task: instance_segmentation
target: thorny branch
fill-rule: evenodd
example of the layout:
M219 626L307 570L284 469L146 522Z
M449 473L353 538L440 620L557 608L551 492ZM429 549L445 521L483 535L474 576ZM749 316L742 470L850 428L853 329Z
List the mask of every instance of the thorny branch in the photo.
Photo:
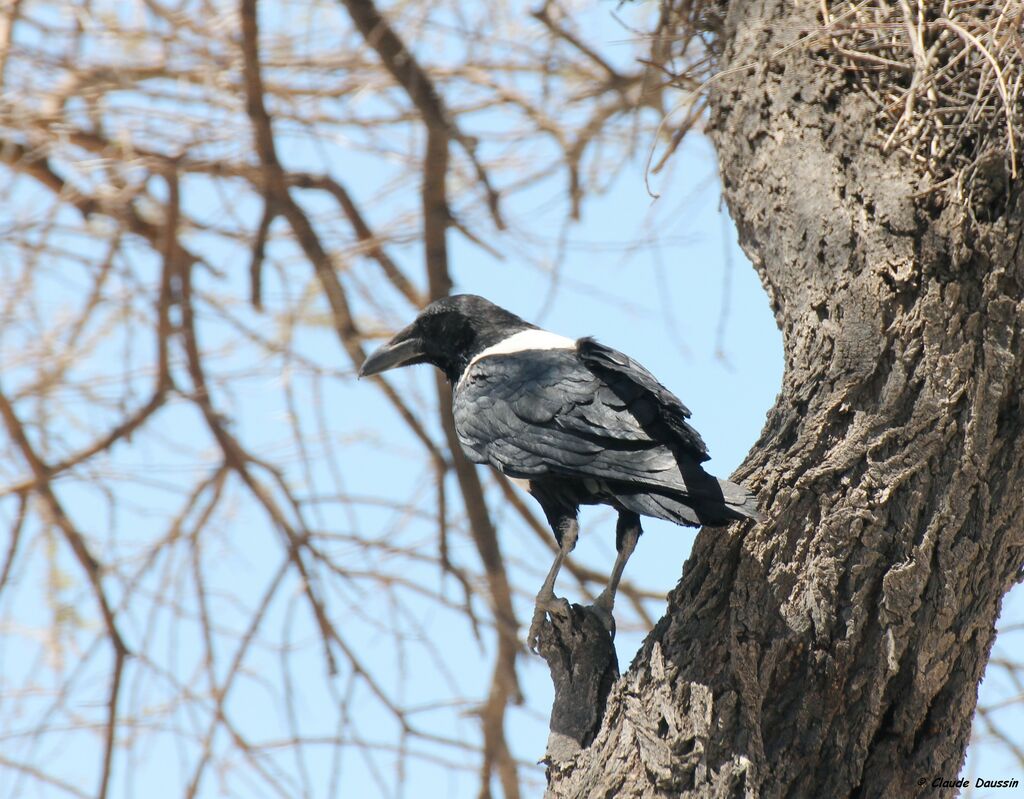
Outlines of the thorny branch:
M11 775L11 796L39 789L94 796L78 765L45 758L55 746L96 753L90 779L107 795L173 747L182 759L180 792L199 796L218 786L237 794L335 795L353 779L395 796L412 763L509 796L537 792L536 752L517 752L505 736L509 713L541 726L549 708L508 709L522 697L517 624L551 550L550 533L506 483L484 480L462 456L451 430L447 391L420 374L355 386L353 376L371 341L389 335L416 308L466 282L475 269L501 268L503 280L540 274L558 288L558 231L654 133L667 84L686 70L677 40L641 64L649 44L626 28L609 38L637 40L635 53L603 46L577 11L549 2L533 18L515 9L465 4L454 27L450 9L350 0L294 4L250 1L209 8L203 19L158 0L138 3L134 17L112 0L71 4L42 0L0 8L0 274L0 382L5 456L0 462L0 626L10 658L0 716L0 768ZM624 625L649 626L667 587L622 584ZM569 561L575 597L586 602L602 586L608 565ZM449 227L468 239L487 261L454 263ZM651 30L653 9L636 9L635 29ZM467 688L466 668L490 678Z
M72 786L78 777L40 770L31 741L105 730L97 777L105 793L125 751L142 744L156 706L158 723L176 730L188 763L181 789L200 795L214 767L225 780L255 780L279 796L311 791L306 747L356 751L382 794L393 793L408 760L466 770L487 796L493 777L509 797L540 776L533 763L515 757L505 737L507 707L520 700L516 603L536 587L503 557L492 494L458 449L441 385L430 400L375 379L389 413L403 422L420 451L399 444L403 464L422 464L410 485L368 485L356 463L377 457L393 433L349 412L336 396L366 355L365 339L385 336L414 309L453 288L446 233L451 226L493 258L511 250L534 270L551 270L546 244L521 219L505 219L504 202L568 174L574 217L613 159L627 158L637 134L636 109L653 107L642 87L647 68L594 61L599 52L563 15L555 28L527 18L529 37L483 16L470 62L439 62L422 35L463 35L367 2L322 3L309 11L326 39L309 39L297 26L261 30L259 15L284 13L278 4L247 2L202 26L158 3L146 3L141 28L127 28L100 4L82 8L71 26L36 4L3 11L0 170L5 206L16 210L5 227L1 261L8 290L0 305L6 429L15 453L0 483L0 504L9 534L0 575L0 598L26 596L34 573L48 574L49 637L36 656L61 688L31 731L3 743L19 791L32 781ZM472 697L417 608L425 604L463 627L494 662L489 688ZM111 667L88 645L89 611L73 599L77 580L39 542L53 524L79 563L117 657ZM294 740L286 747L242 723L241 707L280 685ZM56 719L86 695L89 669L107 675L106 715L63 731ZM336 713L335 730L312 726L292 705L329 696ZM392 721L396 743L372 740L360 727L368 706ZM433 675L423 699L406 698L411 662ZM581 591L589 597L605 578L601 569L572 564ZM503 118L504 134L490 140L472 132L480 112ZM277 609L289 595L309 609L276 632ZM308 340L320 328L333 331L346 363ZM197 641L194 665L166 657L178 639ZM626 589L646 623L651 593ZM499 532L514 523L541 532L521 505ZM5 709L32 718L31 692ZM142 50L90 45L135 37ZM310 680L310 640L321 655L319 675ZM297 135L308 152L331 153L323 159L295 157ZM274 649L280 675L255 664ZM132 639L134 657L126 660L121 629ZM89 652L70 669L68 652Z

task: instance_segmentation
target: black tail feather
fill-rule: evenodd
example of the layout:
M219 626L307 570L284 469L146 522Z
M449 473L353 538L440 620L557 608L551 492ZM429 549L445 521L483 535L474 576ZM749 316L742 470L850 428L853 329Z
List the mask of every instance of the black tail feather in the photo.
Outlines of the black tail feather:
M699 526L704 523L695 508L670 496L654 493L624 493L615 495L615 499L625 508L640 514L671 521L677 524L688 526Z
M615 498L620 505L639 514L667 520L684 526L723 526L732 521L750 519L759 522L765 520L757 507L756 496L743 486L729 481L717 479L715 486L707 485L700 494L682 494L654 492L636 492L616 491Z
M736 515L732 518L739 519L750 519L756 522L764 522L764 517L758 509L756 495L744 486L725 480L717 479L722 492L723 501L730 512Z

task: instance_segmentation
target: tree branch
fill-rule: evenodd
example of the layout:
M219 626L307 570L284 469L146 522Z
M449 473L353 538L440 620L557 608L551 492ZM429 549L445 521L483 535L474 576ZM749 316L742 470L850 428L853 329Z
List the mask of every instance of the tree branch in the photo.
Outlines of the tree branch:
M455 140L463 148L474 167L478 180L485 190L492 219L499 231L505 227L499 208L499 195L492 187L488 174L476 156L475 143L461 132L446 109L440 95L429 77L371 0L340 0L370 47L376 51L386 69L404 90L418 110L428 132Z
M567 617L551 614L550 621L542 626L538 644L538 652L548 664L555 692L549 723L549 735L544 761L549 764L567 762L582 749L590 746L601 727L609 694L619 675L618 662L613 640L601 619L591 608L573 604Z
M38 493L48 508L52 520L61 531L66 541L85 572L100 610L113 651L113 665L108 696L108 715L98 797L104 799L107 795L111 773L117 721L117 707L125 659L129 653L119 630L111 607L102 584L101 566L90 551L84 538L70 520L51 486L49 469L36 452L5 393L0 388L0 412L9 435L28 464L35 478L34 490Z

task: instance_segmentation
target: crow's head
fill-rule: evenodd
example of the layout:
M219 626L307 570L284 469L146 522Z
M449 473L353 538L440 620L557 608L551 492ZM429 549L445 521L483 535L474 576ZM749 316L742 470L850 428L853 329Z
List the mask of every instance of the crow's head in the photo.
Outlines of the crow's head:
M374 375L393 368L422 363L430 363L442 370L451 382L455 383L474 355L517 332L535 327L513 314L476 295L463 294L443 298L428 305L413 322L367 358L360 370L360 377Z

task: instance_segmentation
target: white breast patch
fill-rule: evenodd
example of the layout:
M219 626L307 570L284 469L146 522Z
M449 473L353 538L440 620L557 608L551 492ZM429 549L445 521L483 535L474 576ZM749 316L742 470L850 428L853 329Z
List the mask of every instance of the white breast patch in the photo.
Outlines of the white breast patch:
M526 329L518 332L483 350L474 356L467 366L458 382L462 381L476 362L488 356L535 350L575 349L578 341L543 329Z

